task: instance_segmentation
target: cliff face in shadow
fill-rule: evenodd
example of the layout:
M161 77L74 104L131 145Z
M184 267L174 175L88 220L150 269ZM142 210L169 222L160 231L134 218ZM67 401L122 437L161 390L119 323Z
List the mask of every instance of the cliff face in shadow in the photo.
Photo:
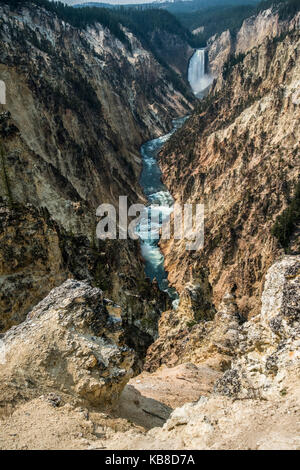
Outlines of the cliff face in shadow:
M0 110L1 164L1 240L1 327L4 331L23 320L30 308L68 277L90 280L123 307L122 316L128 327L127 332L137 350L144 352L157 333L157 319L168 303L168 298L145 278L143 262L137 242L127 241L113 244L95 241L96 209L101 203L118 204L119 195L127 195L130 203L143 202L144 198L138 181L141 169L140 145L146 140L164 133L171 128L171 119L191 111L192 105L188 89L185 97L169 80L167 72L156 60L151 52L145 49L132 33L124 29L128 41L125 45L98 23L83 30L68 25L52 13L33 5L14 9L8 5L0 4L0 79L6 83L8 101Z
M95 208L102 202L117 202L119 195L127 194L134 203L141 195L138 180L141 167L139 148L142 142L169 129L172 118L190 110L190 104L166 79L164 70L155 60L151 53L143 48L136 38L129 33L131 51L99 24L86 30L78 30L61 21L50 13L36 7L24 8L19 12L13 12L4 6L1 12L1 60L0 71L1 79L7 83L7 104L3 110L9 112L14 128L6 140L7 149L12 154L8 171L13 181L12 193L16 201L24 200L38 206L45 206L56 220L75 233L82 233L82 219L88 219L88 211ZM83 212L76 228L76 210L70 210L70 203L81 205ZM36 164L34 173L29 167ZM26 172L22 171L21 165L26 168Z

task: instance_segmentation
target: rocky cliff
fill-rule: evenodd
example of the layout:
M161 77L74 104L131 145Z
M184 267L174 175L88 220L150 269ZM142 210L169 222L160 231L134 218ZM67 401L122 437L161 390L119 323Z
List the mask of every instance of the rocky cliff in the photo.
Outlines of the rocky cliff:
M187 404L173 412L162 429L154 428L144 436L136 432L134 436L128 433L125 437L118 436L115 441L108 443L109 448L172 449L299 449L299 348L300 332L299 328L300 284L300 256L285 257L272 265L268 272L262 298L261 313L249 321L238 326L239 317L237 308L232 308L232 299L227 295L214 321L227 325L225 335L218 337L228 349L234 351L232 362L223 375L216 381L213 394L209 397L202 396L197 402ZM213 329L209 327L203 339L198 324L195 328L194 337L198 337L193 346L194 351L202 348L209 352L208 339ZM186 335L186 353L188 353L190 337Z
M239 31L234 34L228 30L218 35L213 36L208 42L208 47L207 47L209 63L208 67L210 72L213 76L217 77L222 70L223 66L231 55L236 55L243 54L258 46L268 38L274 38L279 36L287 31L292 30L299 27L300 13L289 15L281 15L280 8L274 6L266 10L262 10L258 15L254 15L244 21Z
M142 196L138 184L141 165L138 149L142 142L166 130L170 124L171 118L187 111L190 103L166 81L164 70L155 60L152 54L143 48L134 36L128 32L131 50L99 24L82 31L69 25L51 13L33 6L15 12L1 5L1 79L7 83L7 115L2 117L2 121L8 119L2 132L2 138L6 138L7 150L10 154L8 176L11 181L11 196L18 202L24 201L47 207L52 217L73 233L82 233L82 224L101 202L117 202L119 195L124 193L132 200ZM78 206L83 209L78 217ZM30 164L35 166L33 172Z
M239 312L245 317L259 312L265 273L272 263L284 250L272 233L272 228L277 217L291 202L294 197L299 176L299 80L300 72L299 65L300 41L299 30L294 30L274 39L267 39L247 53L229 62L216 82L210 96L199 104L199 108L165 147L160 157L165 182L178 203L203 203L205 207L205 241L203 250L191 252L185 250L185 241L171 241L162 244L170 281L182 293L187 283L193 284L202 302L194 302L194 320L208 318L221 301L227 290L235 294ZM299 248L299 239L289 249L297 252Z
M154 46L158 53L163 59L167 63L176 71L183 80L187 81L187 76L189 61L194 52L194 50L186 41L174 34L164 31L156 30L151 33L151 42Z
M168 72L130 31L123 28L126 41L122 42L100 24L81 29L71 26L53 13L29 3L14 7L3 1L0 8L0 79L6 83L7 93L6 105L1 107L0 126L1 146L1 239L1 327L3 331L24 319L31 307L67 277L86 278L103 289L124 307L122 313L130 327L128 334L137 348L145 348L157 333L157 319L166 305L167 298L146 280L138 245L134 242L114 243L98 243L95 239L96 209L102 202L117 204L119 195L127 195L130 202L142 202L144 198L138 182L141 169L140 146L144 141L169 130L172 118L187 113L191 108L191 102L170 83Z
M0 371L1 379L0 408L21 400L31 399L42 394L60 393L68 399L95 406L107 407L117 401L122 390L133 373L134 351L124 344L121 315L110 315L108 309L114 304L103 298L103 292L84 283L68 279L61 287L55 289L30 312L26 321L20 325L9 330L0 341Z
M100 289L92 289L88 284L69 281L53 291L31 313L25 323L10 330L0 342L1 407L0 448L5 449L172 449L177 450L190 449L299 449L299 295L300 256L285 256L271 266L267 274L260 314L243 323L231 295L226 295L222 305L203 338L200 325L189 326L189 335L185 335L186 358L190 350L189 346L194 338L193 351L211 353L218 343L231 352L231 360L225 364L223 372L211 374L212 364L202 360L202 370L190 363L181 366L160 370L160 375L144 373L134 385L126 386L116 409L102 409L103 401L112 406L131 374L132 352L123 342L121 322L115 312L108 315L108 309L114 306L102 296ZM185 401L195 400L172 411L162 403L173 393ZM216 383L210 394L204 389L210 379ZM217 323L222 330L218 340L212 335ZM164 397L157 395L166 382L168 395ZM172 346L179 344L177 337ZM192 362L198 361L195 354ZM171 354L171 343L168 348Z

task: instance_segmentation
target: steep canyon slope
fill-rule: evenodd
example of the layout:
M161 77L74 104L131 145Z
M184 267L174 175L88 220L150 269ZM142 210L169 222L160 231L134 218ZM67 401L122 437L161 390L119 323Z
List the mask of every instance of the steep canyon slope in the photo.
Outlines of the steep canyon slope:
M227 291L234 293L240 314L246 318L259 312L265 273L274 260L283 253L283 248L272 234L272 228L278 215L290 204L294 196L299 177L299 118L300 40L299 29L295 29L278 37L265 39L262 43L244 55L240 55L227 63L207 99L203 101L181 130L168 142L160 156L160 162L164 176L164 181L178 203L205 203L205 248L196 252L185 251L185 242L173 240L162 244L170 281L181 292L194 289L194 320L209 318L214 307L218 307ZM297 230L287 250L298 252L300 243L295 238Z
M0 250L0 449L299 449L299 308L300 304L299 207L300 32L295 24L265 35L262 23L273 24L268 13L242 25L244 48L226 62L229 53L224 43L218 66L221 70L208 96L192 112L192 103L169 82L167 72L130 32L124 29L130 48L99 24L83 30L72 27L44 9L23 8L13 11L6 6L2 10L0 78L8 83L8 99L0 114L1 149ZM159 157L165 183L177 203L205 203L205 241L203 250L188 252L183 239L160 242L171 283L181 295L178 310L172 309L169 301L156 285L146 280L138 242L95 241L95 208L102 202L116 202L119 194L128 194L130 202L144 201L138 182L141 166L138 150L142 141L166 131L173 116L190 113L190 117L164 147ZM289 228L283 224L286 245L273 229L279 214L289 217ZM172 47L189 51L188 46L174 42ZM185 64L172 61L178 71ZM143 367L143 374L132 378Z
M223 66L231 55L237 55L245 53L264 42L264 40L277 37L286 32L299 27L300 21L300 12L294 11L294 7L289 14L284 9L284 2L278 5L274 5L267 9L262 9L258 14L251 16L244 21L240 29L234 33L228 29L219 34L215 35L208 40L207 48L208 64L208 69L211 74L216 77L222 72Z
M173 118L191 111L191 99L187 89L187 98L170 82L168 73L130 31L123 28L125 43L114 36L110 30L98 23L82 29L71 26L53 13L28 2L14 7L3 1L0 7L0 79L6 83L7 103L1 107L0 124L1 146L1 275L0 316L1 330L5 330L24 319L29 309L69 276L92 281L123 306L126 319L140 334L131 334L131 338L143 338L147 344L156 332L157 319L167 302L167 298L146 280L142 261L137 243L131 241L117 244L112 242L98 244L95 239L96 209L102 202L117 205L119 195L127 195L131 203L142 202L144 198L138 182L141 169L139 146L146 140L169 130Z
M300 256L287 256L272 265L267 274L260 314L241 325L232 297L226 296L214 320L224 329L218 345L234 352L231 365L227 365L224 373L214 374L215 385L209 396L204 389L213 376L209 374L209 367L198 369L197 381L197 367L191 363L175 368L161 369L156 382L154 374L143 375L144 386L140 393L131 385L125 388L118 405L114 410L109 407L114 404L130 375L133 358L132 351L125 346L122 339L122 329L117 317L107 314L108 304L99 291L82 282L68 281L51 292L31 313L27 321L7 332L0 344L0 449L174 449L299 449L299 290ZM206 353L218 346L211 323L207 327L207 336L211 349L206 346ZM173 411L163 403L173 395L176 404L176 394L185 404ZM201 341L201 324L193 327L188 336L195 338L194 346ZM158 396L164 382L170 393L164 397ZM167 347L178 347L178 341ZM185 343L191 339L186 335Z

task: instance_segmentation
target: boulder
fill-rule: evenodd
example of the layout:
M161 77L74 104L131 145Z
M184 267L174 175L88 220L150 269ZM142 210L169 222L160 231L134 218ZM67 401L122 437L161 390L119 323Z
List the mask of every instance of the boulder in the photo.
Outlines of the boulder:
M83 282L68 280L54 290L30 312L25 322L11 329L2 337L0 347L0 402L15 401L21 399L26 399L46 393L56 392L92 406L103 407L114 404L118 399L124 387L132 375L132 365L134 361L134 352L124 344L121 318L108 314L107 305L111 302L103 298L101 290Z

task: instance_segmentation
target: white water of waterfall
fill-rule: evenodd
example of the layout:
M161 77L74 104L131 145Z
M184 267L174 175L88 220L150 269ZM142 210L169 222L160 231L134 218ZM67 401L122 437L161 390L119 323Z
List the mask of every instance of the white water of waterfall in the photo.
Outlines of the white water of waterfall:
M205 49L198 49L194 54L190 60L188 72L188 80L195 95L196 95L202 92L210 86L214 78L210 75L205 73Z

